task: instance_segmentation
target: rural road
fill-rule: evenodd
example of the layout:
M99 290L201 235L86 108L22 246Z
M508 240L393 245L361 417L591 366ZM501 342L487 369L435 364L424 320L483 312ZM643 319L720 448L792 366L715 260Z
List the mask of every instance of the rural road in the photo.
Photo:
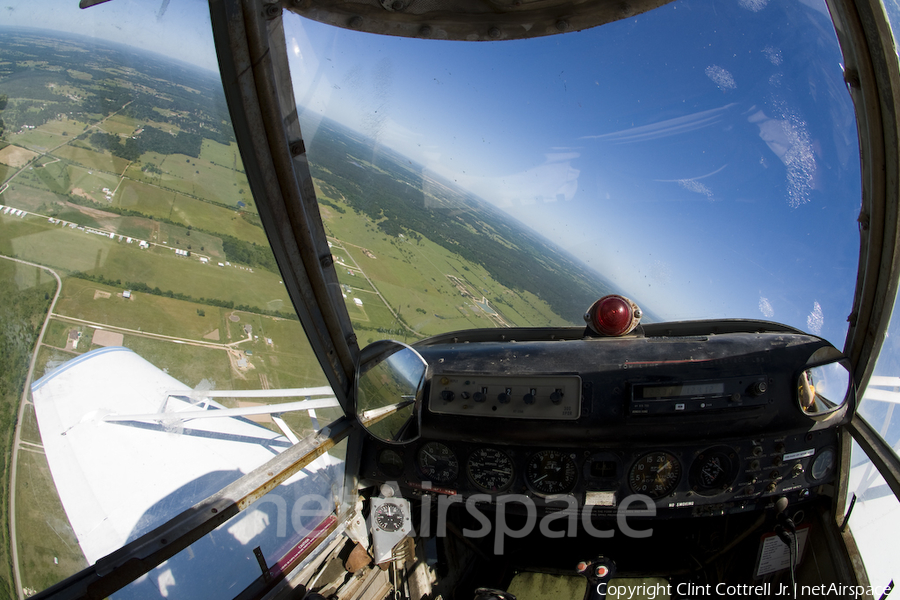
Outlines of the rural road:
M48 324L61 291L61 281L59 275L53 270L47 267L0 254L0 258L48 271L56 279L57 287L35 345L19 405L18 413L12 448L10 470L9 495L9 523L11 560L15 587L20 600L24 600L24 595L19 567L16 531L15 498L18 452L21 441L21 429L25 408L37 357Z

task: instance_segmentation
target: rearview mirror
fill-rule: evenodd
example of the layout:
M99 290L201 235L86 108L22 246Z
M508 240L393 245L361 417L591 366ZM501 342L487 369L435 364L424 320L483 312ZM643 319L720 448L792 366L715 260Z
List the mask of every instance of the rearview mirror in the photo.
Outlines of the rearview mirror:
M380 440L392 443L408 442L418 438L419 432L417 403L424 384L428 364L417 351L405 344L391 340L383 340L372 343L361 351L357 372L355 393L357 418L366 430Z
M816 366L808 368L801 373L798 383L798 398L801 409L809 415L815 417L832 413L842 407L847 401L851 388L851 379L848 367L841 361Z

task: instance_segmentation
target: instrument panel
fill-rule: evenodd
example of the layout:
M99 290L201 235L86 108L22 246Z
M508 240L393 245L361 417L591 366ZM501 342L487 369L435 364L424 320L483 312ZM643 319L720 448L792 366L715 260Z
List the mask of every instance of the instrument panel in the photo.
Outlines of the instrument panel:
M813 498L817 487L833 481L837 459L837 432L826 430L817 433L801 433L773 438L724 441L713 445L658 448L602 449L542 448L428 440L400 448L380 448L362 470L364 478L381 482L394 481L414 495L428 492L447 495L500 494L523 494L534 499L538 506L546 505L550 496L573 495L582 506L613 509L629 495L640 494L653 499L660 514L677 511L693 514L739 512L752 509L770 497L786 495L795 502Z
M829 416L808 415L798 401L798 376L828 342L799 332L740 331L705 335L658 335L632 338L430 343L417 348L430 367L418 408L418 438L405 444L386 444L370 438L364 455L361 478L380 482L395 481L408 494L483 495L521 494L532 498L537 506L553 510L554 496L569 496L599 515L612 514L627 497L637 494L651 498L660 517L722 514L754 510L786 495L792 503L815 497L823 485L833 482L839 455L839 426L852 412L853 404Z

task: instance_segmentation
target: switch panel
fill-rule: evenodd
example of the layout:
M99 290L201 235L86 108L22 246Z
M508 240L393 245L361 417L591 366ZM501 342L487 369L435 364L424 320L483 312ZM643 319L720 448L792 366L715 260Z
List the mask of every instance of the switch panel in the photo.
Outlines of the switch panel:
M501 376L441 373L432 379L428 406L432 413L444 414L526 419L561 420L576 420L580 417L581 401L581 378L576 376Z

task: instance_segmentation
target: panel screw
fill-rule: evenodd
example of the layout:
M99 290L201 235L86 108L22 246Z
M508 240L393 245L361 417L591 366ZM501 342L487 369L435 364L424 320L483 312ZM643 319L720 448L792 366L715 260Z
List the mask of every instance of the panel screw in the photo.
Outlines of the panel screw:
M294 141L290 144L289 149L292 155L296 157L305 153L306 152L305 145L303 139Z
M391 5L393 10L397 11L401 10L404 6L402 1L400 0L395 0Z
M274 3L272 4L267 4L264 9L266 17L270 19L275 18L281 15L282 9L278 3Z
M562 32L566 31L569 27L569 25L567 21L563 20L560 20L556 22L556 29L561 32Z
M211 511L214 515L215 514L219 511L215 508L212 508Z
M330 267L333 263L333 259L331 254L327 254L320 257L320 263L322 267Z
M350 18L348 22L348 26L353 29L359 29L362 25L362 18L359 16L355 16Z
M501 33L500 29L496 27L493 27L489 29L488 33L489 37L493 39L497 39L501 37Z
M430 37L432 34L432 30L431 26L427 25L424 25L420 28L419 33L421 37Z

